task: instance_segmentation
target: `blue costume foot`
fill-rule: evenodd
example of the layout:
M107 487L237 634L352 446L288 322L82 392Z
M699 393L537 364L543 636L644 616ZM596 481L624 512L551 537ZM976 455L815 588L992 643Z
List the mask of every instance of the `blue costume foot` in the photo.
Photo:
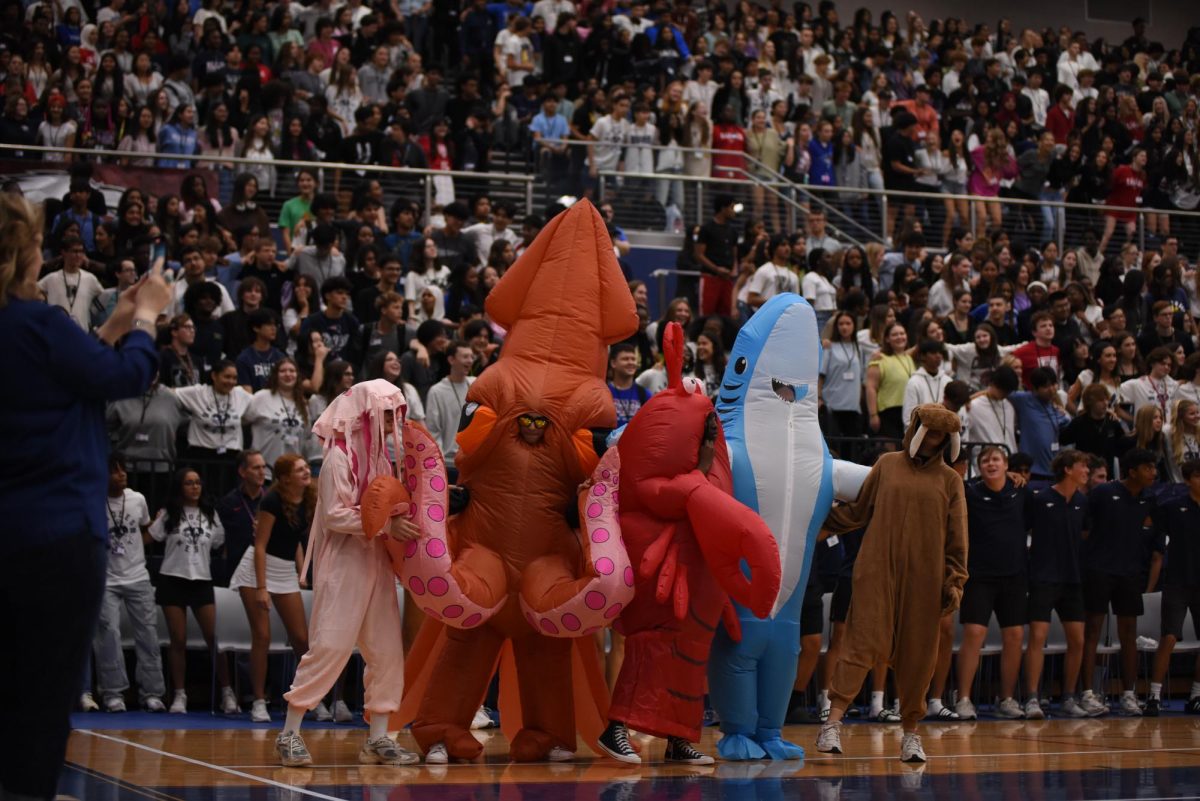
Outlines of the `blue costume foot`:
M806 756L803 748L780 738L775 738L758 741L758 746L773 760L791 760L802 759Z
M726 734L719 741L717 745L718 754L722 759L730 761L737 761L756 760L765 758L768 754L756 742L747 735L739 734Z

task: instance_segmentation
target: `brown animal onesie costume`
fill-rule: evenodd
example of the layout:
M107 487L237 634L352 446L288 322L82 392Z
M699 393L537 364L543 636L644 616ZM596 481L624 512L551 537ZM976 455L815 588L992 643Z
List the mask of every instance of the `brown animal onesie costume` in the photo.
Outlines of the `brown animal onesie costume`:
M934 671L938 648L940 618L958 608L967 574L967 514L962 478L943 460L943 450L928 458L916 456L927 431L944 431L952 462L958 456L960 421L956 414L935 403L916 408L904 439L904 450L883 455L870 472L855 502L833 508L822 528L837 536L867 526L853 574L853 594L846 625L846 639L832 675L830 698L833 707L844 711L861 689L865 676L882 656L893 667L905 731L912 731L926 712L926 692Z

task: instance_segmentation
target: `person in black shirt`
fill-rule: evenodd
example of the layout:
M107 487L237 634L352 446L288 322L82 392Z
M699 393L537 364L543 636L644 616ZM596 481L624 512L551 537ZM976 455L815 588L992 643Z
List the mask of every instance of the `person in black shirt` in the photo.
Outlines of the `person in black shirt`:
M916 116L907 111L901 110L894 115L892 131L884 142L882 171L886 190L914 192L921 190L915 178L925 173L916 163L916 146L913 135L918 122ZM899 201L888 205L887 228L889 235L894 231L898 207L903 204L905 220L912 217L914 212L913 198L907 197Z
M313 333L319 334L328 348L326 361L338 359L354 364L360 364L360 325L356 317L347 310L350 303L351 284L342 276L335 276L326 280L321 287L321 294L325 307L320 313L307 316L301 325L297 354L305 374L311 375L312 366L311 342Z
M1026 530L1024 523L1025 491L1007 478L1008 458L1002 446L989 445L980 450L979 467L982 477L967 483L965 489L968 512L968 579L964 588L958 619L963 626L962 641L957 660L959 694L955 709L960 719L973 720L978 716L970 695L991 616L995 612L1002 634L1000 716L1016 719L1024 714L1014 696L1022 655L1023 628L1028 620Z
M1082 413L1071 421L1060 434L1060 445L1073 447L1104 460L1110 474L1114 471L1114 461L1117 457L1123 431L1110 404L1110 389L1101 383L1092 383L1081 394Z
M354 111L355 127L351 135L342 140L339 150L339 161L349 164L368 165L376 165L381 164L383 135L377 128L377 107L369 104L364 104ZM365 170L357 170L352 174L360 178L365 178L370 174ZM335 182L335 187L341 186L340 170Z
M731 223L735 215L733 196L721 194L714 199L714 217L701 227L692 253L699 266L702 274L700 282L700 315L705 316L715 314L731 316L733 307L733 288L738 260L737 247L737 230Z
M225 530L224 564L221 577L216 577L215 584L227 587L229 578L254 540L254 527L255 517L264 494L263 489L266 477L266 463L260 452L247 448L241 452L236 469L241 483L218 501L216 511Z
M444 227L433 232L430 237L437 245L439 262L453 269L460 265L474 267L480 263L472 240L463 235L462 230L470 213L465 204L458 202L448 204L443 210Z
M1145 715L1157 718L1161 709L1161 690L1176 643L1183 638L1184 619L1190 609L1193 625L1193 635L1200 639L1200 461L1189 461L1182 466L1182 474L1189 493L1161 503L1154 513L1158 550L1166 552L1161 604L1161 638L1154 660ZM1198 657L1186 711L1191 714L1200 714L1200 655Z
M1142 714L1135 692L1137 676L1137 618L1144 613L1142 594L1156 587L1163 554L1154 551L1149 561L1149 577L1147 581L1147 556L1151 551L1154 529L1152 517L1158 504L1150 490L1157 477L1157 455L1137 447L1121 456L1121 466L1127 476L1122 480L1098 485L1088 495L1089 532L1084 550L1084 591L1087 622L1083 671L1084 686L1091 689L1100 636L1110 608L1117 619L1123 689L1120 704L1121 714L1138 716Z
M1067 651L1064 662L1062 712L1071 717L1095 716L1106 711L1092 697L1093 709L1088 707L1088 692L1080 702L1073 695L1079 675L1084 643L1085 620L1080 559L1088 501L1082 490L1087 484L1089 472L1087 455L1078 450L1066 449L1058 453L1051 466L1056 483L1048 487L1032 488L1026 492L1025 523L1030 533L1029 570L1029 638L1025 661L1025 675L1028 693L1024 712L1027 719L1045 719L1038 694L1044 658L1044 648L1049 629L1051 611L1057 612L1067 640Z
M230 587L239 591L247 616L251 633L250 672L254 699L251 714L252 722L270 721L265 698L267 659L271 633L269 611L273 603L286 629L288 641L297 660L308 651L307 628L299 574L316 503L316 490L308 464L297 454L285 454L276 461L274 467L275 485L262 498L255 517L253 546L246 549L230 582Z

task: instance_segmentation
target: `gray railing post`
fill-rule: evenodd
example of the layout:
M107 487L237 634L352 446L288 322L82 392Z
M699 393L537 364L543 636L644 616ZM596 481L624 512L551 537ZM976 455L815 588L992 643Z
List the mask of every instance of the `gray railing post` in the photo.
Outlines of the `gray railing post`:
M664 270L655 270L655 276L657 279L658 291L659 309L658 316L660 319L665 316L668 302L666 295L666 288L667 272ZM684 236L691 236L690 232L685 231Z
M1145 212L1139 212L1138 215L1139 252L1144 254L1146 249L1146 225Z
M887 220L888 218L888 196L882 193L879 197L879 208L881 215L880 225L881 237L885 243L889 236Z
M527 216L534 214L534 184L532 181L525 184L525 210L524 214Z
M1064 207L1060 205L1054 207L1055 223L1056 239L1060 254L1065 254L1065 238L1066 216Z
M429 176L425 176L423 184L424 192L424 206L425 214L424 225L428 225L430 220L432 211L433 189L432 181Z
M696 216L695 225L703 225L705 221L704 210L704 183L696 182L697 193Z

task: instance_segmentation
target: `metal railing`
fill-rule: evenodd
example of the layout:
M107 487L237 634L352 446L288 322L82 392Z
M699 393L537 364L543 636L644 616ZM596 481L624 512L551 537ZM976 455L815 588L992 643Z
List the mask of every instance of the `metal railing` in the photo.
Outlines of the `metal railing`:
M260 188L260 197L287 198L297 194L294 175L301 168L317 172L319 191L352 190L359 181L371 178L379 180L384 190L387 206L400 197L421 202L426 224L440 192L448 190L455 199L466 199L484 190L495 195L517 192L524 205L521 213L528 213L533 209L535 176L518 173L447 171L418 168L273 159L269 162L244 158L207 155L147 154L122 151L0 144L0 160L12 154L20 159L6 165L8 173L65 171L69 162L31 159L28 154L68 154L97 165L119 166L134 181L143 170L163 179L176 175L181 178L193 172L216 172L222 186L232 186L232 177L242 171L261 176L266 169L273 179ZM156 162L192 161L190 168L167 166L141 167L122 164L127 161L138 163L149 160ZM120 178L120 172L109 177Z

